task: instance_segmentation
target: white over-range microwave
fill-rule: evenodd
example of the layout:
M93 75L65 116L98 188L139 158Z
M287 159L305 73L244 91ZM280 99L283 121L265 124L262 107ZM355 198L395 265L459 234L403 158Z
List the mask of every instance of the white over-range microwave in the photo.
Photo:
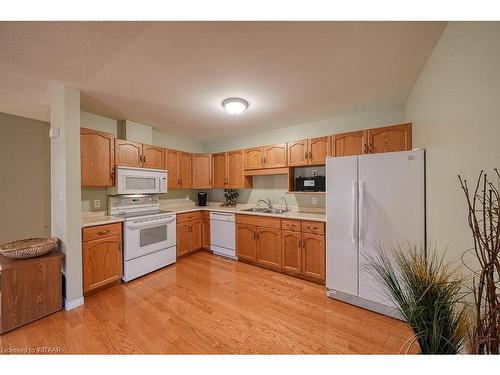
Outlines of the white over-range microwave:
M167 170L125 167L117 166L115 173L115 186L108 188L108 193L111 195L126 195L149 194L158 194L167 192Z

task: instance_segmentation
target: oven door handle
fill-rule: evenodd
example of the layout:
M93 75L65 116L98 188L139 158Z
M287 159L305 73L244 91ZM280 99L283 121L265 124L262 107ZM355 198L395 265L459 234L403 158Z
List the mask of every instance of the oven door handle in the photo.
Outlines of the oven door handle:
M160 220L150 221L139 223L127 223L126 226L127 229L133 229L131 230L138 229L144 229L154 227L165 224L169 224L170 223L175 222L175 217L168 218Z

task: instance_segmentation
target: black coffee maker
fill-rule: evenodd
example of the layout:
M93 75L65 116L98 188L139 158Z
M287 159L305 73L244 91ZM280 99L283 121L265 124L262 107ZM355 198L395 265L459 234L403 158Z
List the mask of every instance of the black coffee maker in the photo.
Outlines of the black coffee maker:
M207 206L207 193L205 192L198 192L198 200L197 205L200 206Z

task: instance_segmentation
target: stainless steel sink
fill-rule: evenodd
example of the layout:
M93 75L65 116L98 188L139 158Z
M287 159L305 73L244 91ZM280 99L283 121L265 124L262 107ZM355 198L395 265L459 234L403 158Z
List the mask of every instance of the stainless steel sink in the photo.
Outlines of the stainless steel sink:
M263 211L261 212L265 213L278 214L282 214L286 212L286 210L278 209L275 208L271 209L266 209Z
M269 210L269 209L258 207L251 207L253 208L249 208L240 210L240 211L253 212L264 212L268 210Z

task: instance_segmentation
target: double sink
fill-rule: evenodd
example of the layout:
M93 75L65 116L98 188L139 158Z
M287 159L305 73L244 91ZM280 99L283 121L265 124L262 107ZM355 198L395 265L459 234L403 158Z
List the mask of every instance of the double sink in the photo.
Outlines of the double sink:
M253 208L249 208L240 210L240 211L251 212L263 213L276 214L282 214L288 211L280 209L272 208L267 208L255 207L251 207Z

